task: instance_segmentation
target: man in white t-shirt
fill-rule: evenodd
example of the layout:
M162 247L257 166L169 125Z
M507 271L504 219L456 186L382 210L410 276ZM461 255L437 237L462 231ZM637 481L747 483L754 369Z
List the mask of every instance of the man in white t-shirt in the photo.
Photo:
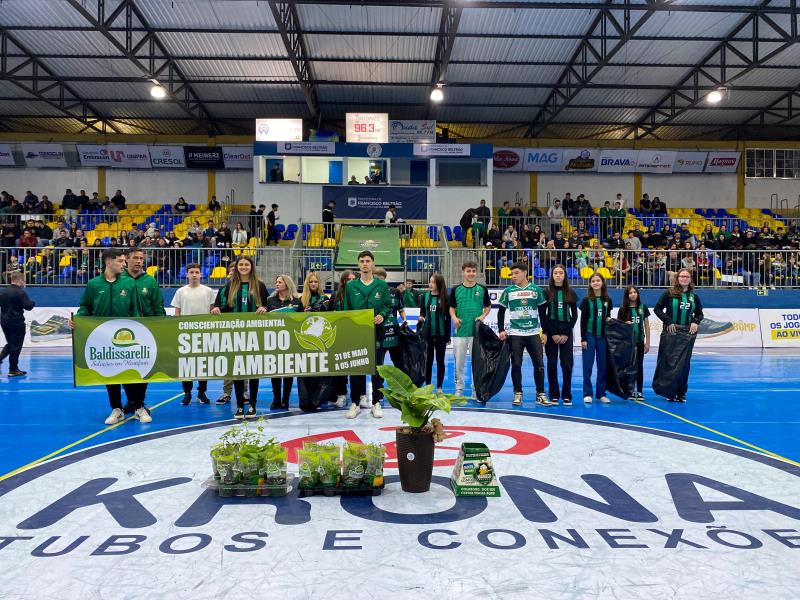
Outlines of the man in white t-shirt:
M189 263L186 268L186 273L188 284L178 289L173 298L171 306L175 308L175 316L204 315L209 314L216 295L216 291L200 283L202 271L199 263ZM198 390L197 399L202 404L209 404L209 400L206 395L207 387L207 381L201 379L198 383ZM193 381L182 381L184 397L181 403L187 405L191 404Z

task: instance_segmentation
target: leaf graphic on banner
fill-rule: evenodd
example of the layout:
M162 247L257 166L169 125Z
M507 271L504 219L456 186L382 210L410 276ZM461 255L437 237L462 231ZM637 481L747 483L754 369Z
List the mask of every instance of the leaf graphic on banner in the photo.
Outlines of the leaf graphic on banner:
M313 335L305 334L295 331L294 333L297 341L300 346L307 350L318 351L322 352L326 351L324 342L319 338Z

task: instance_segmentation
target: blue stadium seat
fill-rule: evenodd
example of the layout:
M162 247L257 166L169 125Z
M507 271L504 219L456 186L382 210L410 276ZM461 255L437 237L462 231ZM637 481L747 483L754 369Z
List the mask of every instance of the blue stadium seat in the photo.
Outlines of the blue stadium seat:
M285 224L278 224L277 223L275 229L279 236L286 230Z
M567 275L568 279L578 279L579 275L579 273L577 269L573 267L567 267Z
M215 254L207 256L204 263L206 267L212 268L220 264L221 260L220 256Z
M196 210L196 205L192 204L189 204L189 212L192 212Z
M182 265L179 270L178 274L178 278L183 280L186 276L186 266Z
M101 239L101 242L103 246L110 246L110 243L111 237L107 236Z
M461 242L464 238L464 233L461 227L459 226L455 226L453 230L453 236L455 240Z
M445 235L448 242L453 240L453 235L452 230L449 226L445 225L444 228Z
M541 267L538 267L534 269L534 278L539 279L543 279L547 278L547 273L545 269Z

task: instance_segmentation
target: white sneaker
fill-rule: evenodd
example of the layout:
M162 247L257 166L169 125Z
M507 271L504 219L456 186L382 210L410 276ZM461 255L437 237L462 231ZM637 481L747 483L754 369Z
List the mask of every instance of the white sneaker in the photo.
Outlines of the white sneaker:
M359 414L361 410L358 404L352 403L346 415L348 419L352 419L356 418Z
M335 402L335 407L338 408L344 408L346 400L346 396L342 395L338 395Z
M438 389L437 387L437 392L438 394L442 394L443 392L443 388L439 387Z
M610 399L606 396L604 395L599 398L600 402L606 404L611 403Z
M587 396L584 396L583 400L585 404L591 404L593 401L592 396Z
M121 422L125 417L122 409L114 408L108 418L104 421L106 425L112 425Z
M456 388L455 391L455 395L459 396L463 395L463 389L461 388Z
M382 418L383 418L383 414L381 405L378 403L372 405L371 412L372 416L377 419Z
M513 405L521 405L522 403L522 392L515 392L513 397L512 404Z
M370 408L372 404L370 400L369 401L366 395L361 395L360 398L360 403L359 401L360 408L366 408L364 409Z
M142 423L148 423L152 422L152 418L145 408L140 408L135 411L134 416Z

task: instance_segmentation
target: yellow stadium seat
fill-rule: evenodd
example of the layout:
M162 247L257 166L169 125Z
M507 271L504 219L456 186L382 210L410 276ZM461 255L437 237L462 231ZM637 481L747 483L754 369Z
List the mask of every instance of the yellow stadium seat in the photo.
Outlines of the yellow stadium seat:
M227 269L223 266L216 266L213 270L210 276L213 279L223 279L227 277Z
M73 255L65 255L63 256L62 256L59 263L59 267L64 267L71 266L73 257L71 256Z
M505 266L501 268L500 277L502 279L510 279L511 277L511 270L509 267Z
M581 278L585 279L589 279L594 273L594 271L591 267L587 266L581 268L580 274Z
M158 271L158 267L154 265L149 267L146 270L148 275L155 277Z
M611 278L611 272L605 267L601 267L597 269L597 273L599 274L607 280Z

